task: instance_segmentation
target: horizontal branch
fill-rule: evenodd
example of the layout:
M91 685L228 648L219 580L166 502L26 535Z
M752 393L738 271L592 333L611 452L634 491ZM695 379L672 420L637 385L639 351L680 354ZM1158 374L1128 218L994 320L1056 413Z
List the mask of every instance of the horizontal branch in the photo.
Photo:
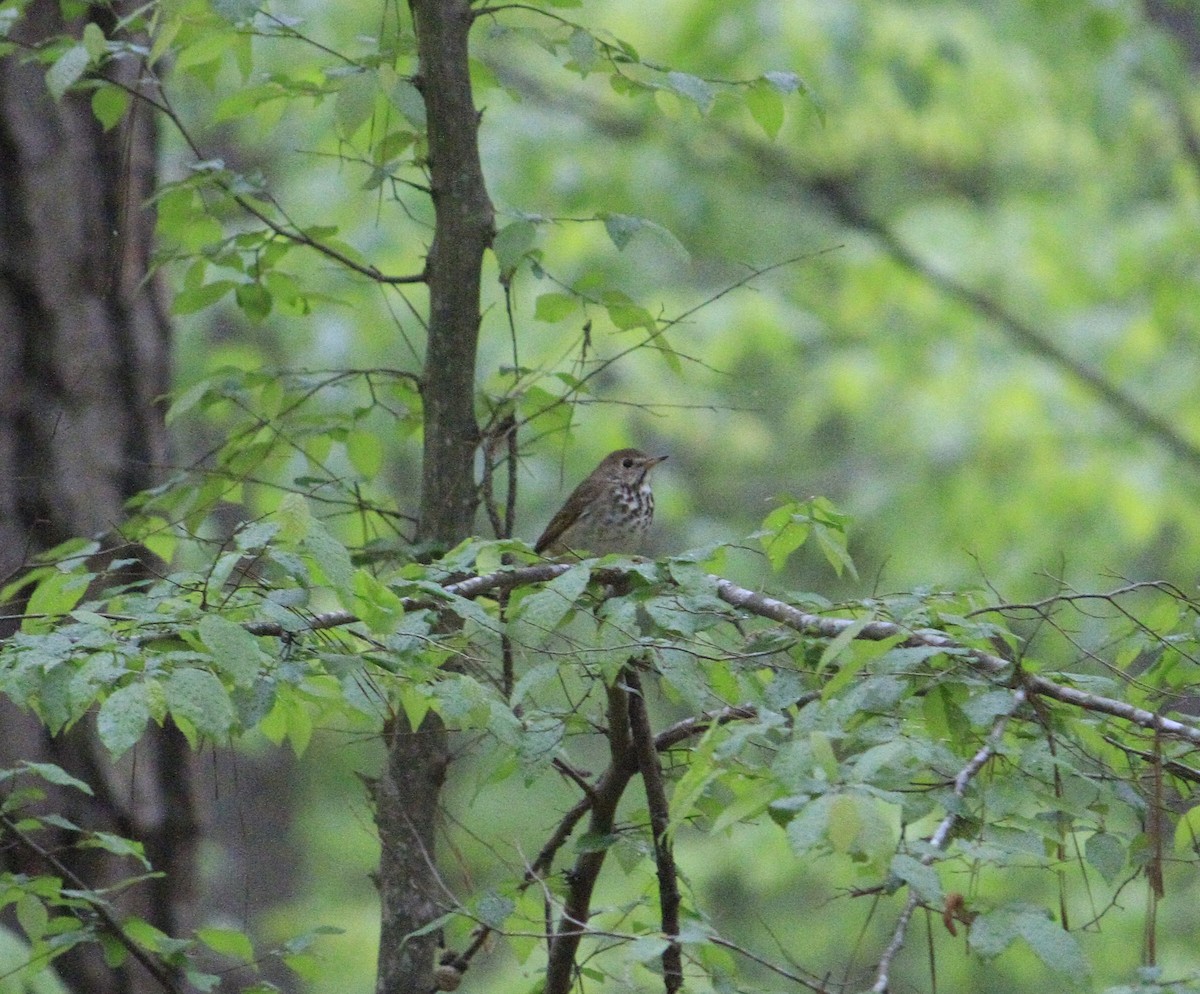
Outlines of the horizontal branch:
M1034 674L1020 674L1018 678L1029 694L1050 698L1088 710L1109 715L1148 729L1174 735L1200 745L1200 727L1160 715L1126 702L1079 690ZM809 614L781 601L737 586L722 578L717 578L718 596L727 603L760 616L769 618L808 636L833 639L858 622L854 620ZM905 647L926 646L955 652L985 672L995 674L1011 668L1015 664L1000 657L962 644L946 633L931 629L911 630L893 622L876 621L863 626L853 637L860 640L879 641L900 637Z
M1200 725L1170 718L1116 699L1083 691L1036 674L1020 673L1016 677L1029 694L1048 698L1093 712L1106 714L1149 730L1174 735L1200 746ZM818 615L805 612L783 601L741 587L721 577L713 577L718 597L729 605L783 625L809 637L832 640L852 626L860 626L861 620ZM856 630L855 640L882 641L899 638L901 647L931 647L953 653L984 673L997 674L1013 669L1012 661L963 644L944 631L933 629L910 629L891 621L871 621ZM572 563L547 563L530 566L509 568L448 583L442 588L446 596L472 599L496 591L505 591L524 584L547 582L575 567ZM303 628L307 630L322 630L354 624L360 619L348 612L336 611L313 616ZM246 629L257 636L283 636L294 634L275 622L247 622ZM593 569L592 576L601 583L614 583L624 578L627 571L615 566ZM428 597L403 599L406 611L437 606L438 601Z

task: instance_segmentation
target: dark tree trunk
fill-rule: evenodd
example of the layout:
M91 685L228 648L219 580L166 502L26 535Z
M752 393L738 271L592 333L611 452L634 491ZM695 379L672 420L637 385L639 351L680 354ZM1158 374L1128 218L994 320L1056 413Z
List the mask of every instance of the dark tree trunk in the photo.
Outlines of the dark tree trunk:
M482 260L493 234L494 214L484 183L477 140L479 118L473 104L468 65L468 38L473 14L468 0L410 0L420 56L417 82L427 109L430 183L437 224L426 267L430 304L427 352L421 387L425 406L423 483L418 539L446 548L471 534L477 499L473 465L480 434L474 411L475 363L479 331ZM435 840L441 788L449 759L447 734L437 715L429 714L419 729L412 729L401 714L387 730L388 759L375 788L376 818L380 834L381 939L376 994L412 994L431 990L436 933L411 936L441 913L448 900L435 871Z
M169 385L169 327L155 281L146 279L154 219L144 205L155 184L156 150L153 122L143 108L107 134L92 116L87 95L69 95L56 104L46 92L43 67L10 56L0 60L0 578L16 575L36 552L71 536L110 533L121 521L124 500L157 480L168 449L160 399ZM177 933L190 886L196 828L192 800L189 750L176 730L151 730L128 761L114 768L84 723L52 740L38 720L0 707L0 764L22 758L57 762L96 788L92 799L75 792L50 801L80 825L139 838L164 878L134 888L121 899L120 911L136 913L168 932ZM135 963L109 969L95 950L81 949L55 961L62 977L75 991L98 994L158 989ZM28 44L65 29L56 0L33 0L12 37ZM72 867L91 886L100 887L136 872L137 866L94 851ZM137 67L128 63L118 71L130 85L136 82ZM47 872L48 867L25 864L26 872Z

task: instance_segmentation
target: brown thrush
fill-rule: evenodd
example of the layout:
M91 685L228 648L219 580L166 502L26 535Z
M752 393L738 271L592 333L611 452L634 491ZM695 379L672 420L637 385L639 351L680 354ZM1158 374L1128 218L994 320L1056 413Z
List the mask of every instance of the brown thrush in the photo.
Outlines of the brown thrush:
M636 552L639 541L651 523L654 509L654 499L648 479L649 470L668 456L651 457L636 449L622 449L609 454L590 475L576 487L535 544L535 551L553 556L571 553L589 552L600 555L616 552Z

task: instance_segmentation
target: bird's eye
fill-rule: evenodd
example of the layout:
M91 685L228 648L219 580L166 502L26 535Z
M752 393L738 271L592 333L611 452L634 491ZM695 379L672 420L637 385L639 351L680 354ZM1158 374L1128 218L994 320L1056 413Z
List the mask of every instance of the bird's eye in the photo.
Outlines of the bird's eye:
M623 458L622 464L624 468L632 468L634 464L634 460L629 457Z

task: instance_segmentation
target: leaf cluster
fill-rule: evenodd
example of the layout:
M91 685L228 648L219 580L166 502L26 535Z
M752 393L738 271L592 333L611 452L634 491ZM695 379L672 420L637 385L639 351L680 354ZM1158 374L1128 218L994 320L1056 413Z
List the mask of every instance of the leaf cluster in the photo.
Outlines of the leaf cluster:
M455 885L455 902L438 921L465 969L482 934L502 933L520 958L535 961L546 938L566 935L553 910L580 902L579 875L593 865L600 888L590 913L588 975L615 977L675 953L685 976L724 975L740 954L699 893L684 887L675 930L634 909L656 906L663 879L643 872L651 853L773 825L798 865L819 862L853 881L840 901L905 898L967 928L971 952L989 958L1022 944L1057 974L1084 977L1086 957L1063 911L1004 894L1007 873L1048 871L1112 893L1170 861L1178 874L1195 861L1192 753L1200 733L1187 719L1165 717L1195 656L1196 607L1171 588L1158 587L1025 605L990 604L979 594L916 593L835 605L803 592L765 599L713 574L726 548L651 563L618 557L548 565L521 542L471 540L428 562L393 530L390 551L369 539L392 518L367 499L376 462L349 453L361 412L348 406L335 427L313 417L308 401L316 392L346 390L347 377L292 382L228 374L180 395L175 416L211 418L230 438L206 464L134 502L125 538L170 553L130 582L120 559L98 569L95 544L74 542L53 551L22 580L28 599L22 630L0 648L2 691L56 732L87 719L115 756L135 748L149 723L174 722L194 744L233 741L253 731L303 754L316 727L379 731L401 710L416 729L434 716L472 745L486 789L541 796L550 780L562 821L541 843L534 865L496 863L482 883ZM753 539L774 566L813 537L835 568L848 568L845 516L826 500L782 504ZM646 774L616 733L634 699L649 710L642 739L662 771L665 821L649 836L650 810L623 795L630 781ZM1083 605L1109 613L1110 669L1100 674L1066 617ZM600 869L609 861L623 868L634 891L611 905ZM238 478L246 519L222 536L217 523ZM328 463L335 451L363 473L357 490ZM279 488L264 481L287 467L316 475ZM606 820L596 816L612 783L621 783Z

